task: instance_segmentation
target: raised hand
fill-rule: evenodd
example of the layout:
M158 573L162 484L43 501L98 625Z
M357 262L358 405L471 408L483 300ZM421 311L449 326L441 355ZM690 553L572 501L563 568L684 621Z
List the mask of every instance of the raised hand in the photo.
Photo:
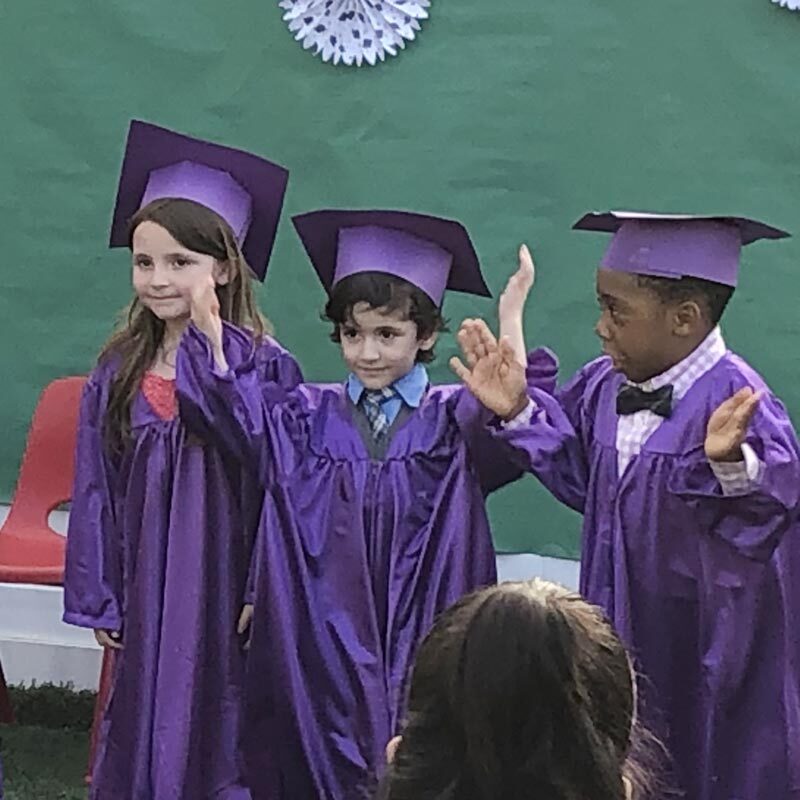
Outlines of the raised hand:
M514 350L518 361L524 366L527 358L523 325L523 315L526 302L535 280L535 268L530 252L526 245L522 245L519 250L519 262L517 271L510 277L499 299L498 310L500 329L500 338L508 338Z
M214 280L211 276L201 281L191 287L190 291L191 313L192 322L204 333L212 344L222 343L222 326L219 302L216 292L216 285Z
M507 339L502 339L498 342L483 320L465 320L457 336L466 364L456 357L450 360L450 366L478 400L487 408L503 419L512 419L524 409L528 401L526 391L525 368L517 359L513 347Z
M228 367L224 353L222 339L222 324L219 301L216 292L216 283L210 275L206 280L200 281L190 289L191 318L196 327L209 339L217 366L225 372Z
M742 446L745 442L750 423L757 409L761 394L748 387L746 387L720 405L708 421L705 443L705 453L709 460L717 462L738 462L743 459Z

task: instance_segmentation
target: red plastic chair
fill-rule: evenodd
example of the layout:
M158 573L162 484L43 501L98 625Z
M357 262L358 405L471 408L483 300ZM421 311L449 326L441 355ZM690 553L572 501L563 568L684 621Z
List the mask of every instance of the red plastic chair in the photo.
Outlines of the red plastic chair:
M80 397L85 378L70 377L56 380L44 389L34 413L18 479L16 491L8 517L0 530L0 582L59 585L63 582L65 538L52 530L48 523L49 513L71 498L74 469L74 455Z
M50 529L48 522L50 512L69 499L71 495L74 470L74 455L80 397L85 377L69 377L56 380L44 389L34 413L9 515L0 530L0 582L59 585L63 582L65 538ZM4 678L0 667L0 721L13 722L13 713Z

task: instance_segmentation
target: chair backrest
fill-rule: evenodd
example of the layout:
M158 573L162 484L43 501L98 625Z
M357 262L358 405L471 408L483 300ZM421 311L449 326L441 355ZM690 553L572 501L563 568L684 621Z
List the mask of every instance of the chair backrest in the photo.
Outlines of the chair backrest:
M82 377L68 377L55 380L45 388L40 397L33 416L12 504L6 524L34 529L47 529L48 514L59 505L71 498L74 470L74 458L81 393L86 379Z

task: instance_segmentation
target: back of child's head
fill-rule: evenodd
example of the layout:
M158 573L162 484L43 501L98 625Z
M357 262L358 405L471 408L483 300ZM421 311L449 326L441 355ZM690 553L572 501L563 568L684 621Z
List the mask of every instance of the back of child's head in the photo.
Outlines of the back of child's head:
M689 301L695 301L701 309L706 326L711 329L718 325L729 302L734 292L734 287L699 278L691 277L672 278L638 275L637 280L638 284L649 289L657 295L662 302L676 305Z
M376 271L357 273L343 279L334 285L324 311L323 317L334 324L330 339L340 343L342 326L352 322L354 309L360 304L366 304L369 308L389 313L399 313L403 318L415 323L417 330L417 339L421 341L440 331L446 330L446 323L440 310L426 293L405 279L381 272ZM417 355L417 362L428 363L435 359L434 349L420 350Z
M132 246L134 232L143 222L153 222L162 227L186 249L211 256L226 267L228 281L217 287L221 318L238 326L251 330L256 338L262 337L269 325L258 310L251 280L251 271L233 232L228 223L211 209L190 200L175 198L161 198L153 201L142 208L132 217L129 227L129 246ZM130 433L130 408L144 374L155 359L164 334L165 324L139 301L135 296L123 314L122 322L103 348L99 358L101 362L113 357L118 366L111 388L105 424L106 440L113 450L119 450Z
M621 642L599 610L560 586L537 580L529 583L505 584L469 595L443 614L419 649L411 682L407 725L384 784L384 797L388 800L615 800L625 798L635 712L634 680L629 659Z

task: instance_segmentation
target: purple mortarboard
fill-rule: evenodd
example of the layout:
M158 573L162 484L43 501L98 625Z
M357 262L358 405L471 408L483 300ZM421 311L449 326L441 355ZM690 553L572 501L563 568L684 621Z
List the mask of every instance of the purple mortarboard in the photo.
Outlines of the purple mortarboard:
M110 238L110 247L129 246L128 222L139 209L155 199L172 198L192 200L211 209L228 222L237 237L245 258L259 280L264 279L275 238L288 179L288 170L253 154L185 136L135 119L130 126L120 179Z
M741 247L761 239L780 239L790 236L787 232L747 218L730 216L703 216L654 214L635 212L613 211L604 213L590 212L574 224L573 229L615 233L601 263L601 267L617 271L669 278L695 277L730 286L737 285Z
M293 217L293 222L311 261L327 293L343 278L362 272L383 272L405 279L426 293L439 307L446 289L484 296L491 296L481 273L478 257L466 229L456 221L403 211L381 211L321 210Z

